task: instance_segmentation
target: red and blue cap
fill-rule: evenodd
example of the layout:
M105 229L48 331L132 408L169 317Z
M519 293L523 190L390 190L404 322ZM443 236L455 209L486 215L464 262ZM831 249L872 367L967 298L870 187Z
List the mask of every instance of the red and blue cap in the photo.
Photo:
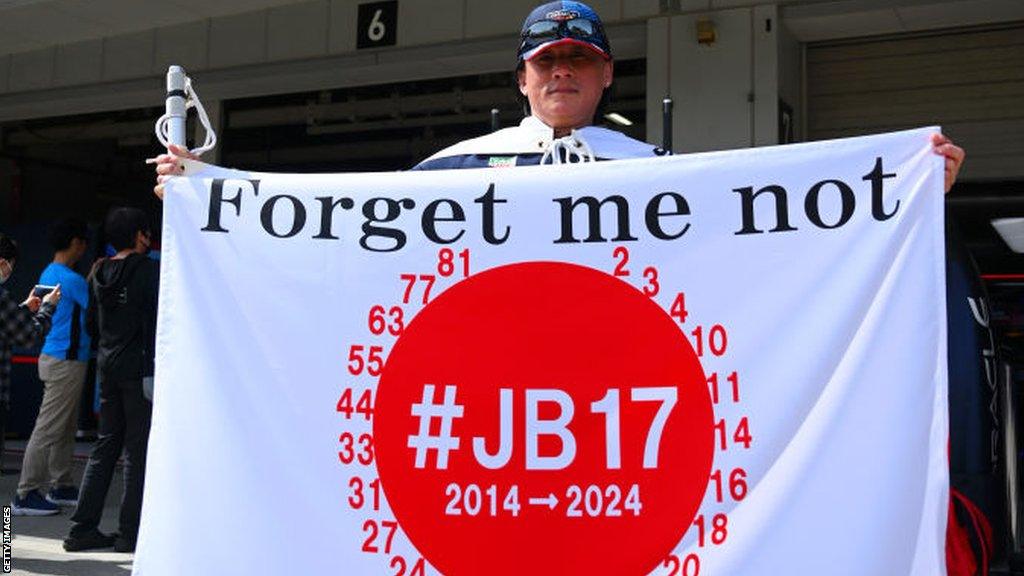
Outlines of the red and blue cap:
M593 9L581 2L563 0L547 3L537 7L527 16L522 28L520 45L517 53L519 66L550 47L563 44L572 43L587 47L608 60L612 59L611 50L601 20Z

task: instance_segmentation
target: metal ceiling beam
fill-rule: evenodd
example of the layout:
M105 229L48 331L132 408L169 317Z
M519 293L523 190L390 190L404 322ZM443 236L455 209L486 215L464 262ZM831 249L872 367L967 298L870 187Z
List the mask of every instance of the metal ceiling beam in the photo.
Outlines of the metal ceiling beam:
M400 117L422 115L443 112L453 112L489 109L500 103L513 101L515 94L512 88L487 88L468 90L456 90L448 92L422 95L404 95L398 98L391 96L371 99L260 108L229 112L227 124L229 128L246 128L308 124L336 120L349 120L354 122L362 118ZM616 79L616 102L644 97L645 81L643 77L629 76Z

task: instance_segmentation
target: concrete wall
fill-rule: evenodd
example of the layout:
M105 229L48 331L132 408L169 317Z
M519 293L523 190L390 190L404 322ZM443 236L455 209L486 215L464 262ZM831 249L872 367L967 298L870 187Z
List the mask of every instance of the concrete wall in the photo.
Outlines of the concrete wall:
M660 102L665 95L671 95L674 102L673 129L673 147L675 152L693 152L735 148L776 143L778 82L777 16L775 6L768 5L658 18L648 21L648 136L651 141L660 142L662 137ZM714 43L700 44L697 39L697 24L708 20L715 27L716 37Z

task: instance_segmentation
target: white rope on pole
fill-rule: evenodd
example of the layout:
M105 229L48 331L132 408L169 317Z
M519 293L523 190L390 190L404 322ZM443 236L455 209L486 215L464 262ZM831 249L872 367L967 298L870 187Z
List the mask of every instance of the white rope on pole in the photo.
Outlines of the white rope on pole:
M198 156L216 146L217 138L216 133L212 127L206 111L192 86L192 81L185 73L184 69L179 66L170 66L167 75L167 96L165 104L165 113L157 120L155 128L156 135L160 143L165 147L174 144L186 147L186 121L189 108L195 108L205 132L205 137L202 145L189 151Z

